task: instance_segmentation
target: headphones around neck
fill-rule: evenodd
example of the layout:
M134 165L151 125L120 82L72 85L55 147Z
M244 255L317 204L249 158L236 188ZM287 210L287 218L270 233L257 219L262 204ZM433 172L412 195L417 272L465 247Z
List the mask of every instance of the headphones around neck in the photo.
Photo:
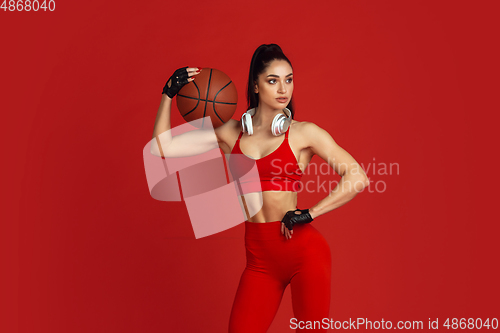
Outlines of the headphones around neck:
M276 115L272 122L271 129L273 136L278 136L284 134L287 130L292 121L291 111L287 108L282 109L286 114L281 113ZM252 116L255 115L255 107L243 113L241 120L242 128L243 132L247 132L251 136L253 133Z

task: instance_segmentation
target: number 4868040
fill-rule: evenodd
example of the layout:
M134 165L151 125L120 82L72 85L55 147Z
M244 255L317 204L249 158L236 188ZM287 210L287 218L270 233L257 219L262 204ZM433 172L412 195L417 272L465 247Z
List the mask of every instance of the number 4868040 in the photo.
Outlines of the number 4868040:
M41 10L45 11L49 10L50 11L55 11L55 1L53 0L45 1L47 0L40 1L36 0L30 1L32 0L16 0L18 1L12 0L4 0L0 8L6 11L37 11Z

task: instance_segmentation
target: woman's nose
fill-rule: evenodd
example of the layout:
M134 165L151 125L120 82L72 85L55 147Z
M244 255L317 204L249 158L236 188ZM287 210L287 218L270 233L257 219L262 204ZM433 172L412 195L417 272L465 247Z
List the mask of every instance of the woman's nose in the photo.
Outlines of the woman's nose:
M280 81L278 85L278 92L282 93L286 93L286 86L284 82Z

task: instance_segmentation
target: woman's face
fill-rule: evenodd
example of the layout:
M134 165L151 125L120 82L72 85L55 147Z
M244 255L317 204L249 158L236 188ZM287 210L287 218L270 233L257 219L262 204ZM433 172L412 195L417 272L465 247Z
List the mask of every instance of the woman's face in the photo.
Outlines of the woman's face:
M294 86L293 79L292 68L288 62L284 60L273 60L264 72L260 74L254 91L259 94L259 105L267 105L273 109L282 109L287 106L292 96Z

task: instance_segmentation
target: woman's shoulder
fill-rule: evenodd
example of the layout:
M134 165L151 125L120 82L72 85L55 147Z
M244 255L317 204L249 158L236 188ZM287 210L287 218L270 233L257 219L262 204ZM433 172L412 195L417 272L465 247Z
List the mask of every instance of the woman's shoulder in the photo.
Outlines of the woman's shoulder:
M322 128L313 122L307 121L300 121L292 120L291 127L293 131L298 132L302 134L309 135L321 129Z
M232 118L230 119L222 125L215 129L215 130L220 132L221 133L231 134L240 133L238 132L242 129L241 128L240 122Z
M241 129L240 123L236 120L231 118L226 122L222 125L214 129L216 135L219 142L223 142L227 144L236 140L235 135L236 137L238 136Z
M325 129L313 122L305 121L300 122L298 121L292 121L291 127L291 132L290 137L296 142L300 142L303 146L310 147L317 146L322 143L329 142L334 142L332 135Z

